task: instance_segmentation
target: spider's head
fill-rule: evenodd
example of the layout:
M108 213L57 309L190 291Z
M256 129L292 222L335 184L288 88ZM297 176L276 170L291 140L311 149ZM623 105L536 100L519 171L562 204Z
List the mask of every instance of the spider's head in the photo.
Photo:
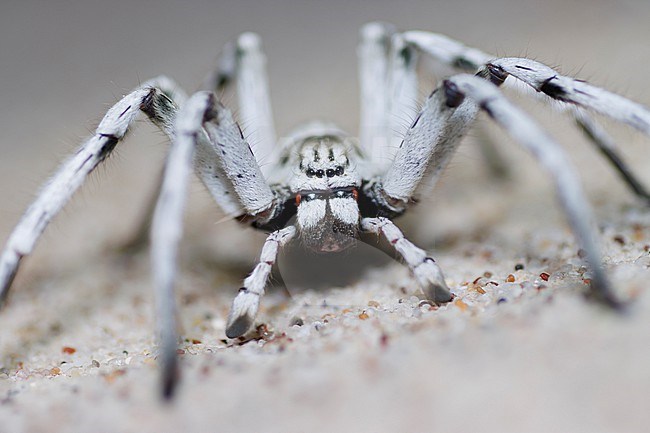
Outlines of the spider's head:
M360 216L357 200L359 186L361 181L354 165L349 159L355 155L356 149L341 136L333 134L326 134L309 137L303 140L296 153L294 162L297 167L290 182L290 189L296 193L297 223L304 245L315 251L324 253L341 251L353 245L356 240Z

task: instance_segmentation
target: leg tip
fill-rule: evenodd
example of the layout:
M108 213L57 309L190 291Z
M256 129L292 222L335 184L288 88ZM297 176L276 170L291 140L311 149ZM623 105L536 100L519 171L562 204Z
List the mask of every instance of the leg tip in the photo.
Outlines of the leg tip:
M174 357L165 361L162 366L161 373L161 396L164 402L172 401L175 396L179 379L178 363L174 354Z
M253 319L245 314L240 316L235 319L230 321L226 329L226 336L229 338L236 338L241 336L245 334L253 324Z
M589 292L586 293L587 299L596 302L611 311L622 314L627 312L629 308L629 303L621 300L612 293L608 287L604 290L593 285L592 285Z
M162 396L163 400L167 402L173 400L175 394L176 386L175 381L165 381L165 383L163 383L162 392Z
M597 303L603 306L609 310L618 313L626 313L629 307L629 303L622 300L616 295L614 290L605 273L599 267L594 270L594 276L589 286L589 290L585 294L588 299Z
M429 288L426 293L428 298L432 301L437 304L444 304L449 302L454 299L454 295L450 292L448 288L438 284L432 284Z

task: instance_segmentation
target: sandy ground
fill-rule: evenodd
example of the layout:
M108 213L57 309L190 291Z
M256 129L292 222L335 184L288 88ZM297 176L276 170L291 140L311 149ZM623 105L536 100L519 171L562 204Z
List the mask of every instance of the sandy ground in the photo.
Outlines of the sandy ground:
M98 431L102 432L181 431L332 432L502 431L641 432L649 425L650 353L650 211L627 191L614 173L557 112L525 104L565 145L577 167L598 220L606 267L620 296L632 301L627 315L615 315L582 299L588 275L545 176L529 157L494 128L487 129L506 155L511 178L499 181L488 172L478 150L477 133L471 133L432 197L399 222L414 241L431 251L444 270L457 300L436 310L413 296L415 284L405 268L397 262L363 270L348 284L313 291L294 282L291 263L284 257L279 268L292 296L275 289L265 298L258 322L267 329L244 342L224 340L225 317L232 298L259 251L264 235L225 221L198 182L193 183L180 259L178 293L183 341L179 347L183 379L174 405L159 401L149 262L146 252L128 256L115 251L134 229L163 157L163 139L144 124L121 150L89 183L50 228L16 280L10 302L0 316L0 432ZM307 116L326 115L352 131L355 123L354 48L358 24L373 18L391 19L404 28L436 29L498 54L528 54L650 105L650 93L645 86L650 58L646 20L650 13L648 5L629 1L613 7L604 2L486 3L459 2L436 9L413 1L408 12L379 2L332 10L280 2L275 7L222 5L214 11L208 6L129 9L130 17L117 9L72 5L2 10L2 101L0 124L5 132L0 163L0 238L4 240L46 175L115 97L139 80L166 72L191 88L209 67L216 47L241 30L255 29L264 35L269 56L276 114L281 132ZM639 176L650 186L648 140L627 129L609 124ZM317 26L325 20L339 24L339 32Z

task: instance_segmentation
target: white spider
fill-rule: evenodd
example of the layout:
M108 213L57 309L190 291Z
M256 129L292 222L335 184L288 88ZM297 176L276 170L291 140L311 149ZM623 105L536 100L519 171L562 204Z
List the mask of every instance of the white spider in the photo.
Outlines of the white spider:
M509 75L558 101L566 102L572 117L618 168L638 195L649 197L622 162L608 136L584 109L608 116L650 134L650 112L645 107L584 82L566 77L538 62L521 58L496 58L434 33L414 31L400 33L385 23L370 23L362 28L359 50L362 112L358 144L334 126L322 123L307 124L276 146L264 60L258 36L247 32L223 49L217 69L202 90L187 98L169 78L161 77L148 81L112 106L94 133L48 182L12 232L0 259L0 300L4 302L22 258L30 253L42 232L94 168L110 154L141 110L170 138L171 146L151 227L151 247L164 395L171 396L176 382L176 321L173 291L176 268L176 253L189 174L192 167L224 212L269 233L258 262L234 300L225 331L229 339L245 334L254 322L278 249L299 236L305 246L319 252L338 252L351 246L360 231L383 235L405 261L425 295L434 302L447 303L453 297L436 262L405 238L392 219L404 213L417 198L428 194L480 109L484 111L534 156L554 181L559 199L593 272L590 295L614 309L621 306L610 290L592 225L592 215L574 170L561 147L499 92L499 87ZM428 55L440 64L462 73L444 80L424 102L419 112L412 109L418 93L416 66L420 55ZM241 120L251 125L252 135L247 139L257 145L254 154L229 110L222 105L213 91L221 91L236 83ZM415 119L405 132L398 122L406 116Z

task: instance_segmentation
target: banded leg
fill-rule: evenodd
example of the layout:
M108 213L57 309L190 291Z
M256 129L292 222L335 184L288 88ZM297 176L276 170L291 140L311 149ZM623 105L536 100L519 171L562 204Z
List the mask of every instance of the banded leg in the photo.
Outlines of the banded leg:
M262 51L260 37L252 33L243 33L236 41L224 45L218 59L216 67L203 82L202 89L208 91L223 91L235 82L238 86L239 105L244 123L251 125L251 134L248 138L254 143L257 161L264 167L271 166L269 156L274 148L275 137L265 64L266 60ZM128 252L136 252L144 246L149 238L152 217L163 180L161 176L157 185L156 192L147 207L132 239L126 243L122 249ZM166 88L174 91L177 106L182 106L187 99L187 95L165 79ZM206 163L198 174L205 184L213 184L213 176L218 174L209 169ZM236 203L228 203L220 199L224 212L237 217L242 211ZM208 160L210 151L202 146L198 157L203 160ZM223 186L216 192L223 198L233 192Z
M600 114L631 126L650 136L650 109L621 96L589 84L583 81L560 75L556 70L533 60L522 58L501 58L490 61L486 67L491 75L505 77L512 75L535 89L557 100L574 104L594 111Z
M245 126L247 133L247 138L252 145L256 159L266 179L269 175L268 171L272 168L277 157L275 125L274 125L266 65L266 58L262 50L261 38L255 33L248 32L240 35L237 40L224 46L218 60L217 69L204 84L204 90L213 90L220 91L224 90L234 82L236 84L239 109L239 119L241 124Z
M650 194L628 167L614 141L601 125L592 118L585 110L589 109L633 127L650 136L650 109L620 96L591 85L583 81L563 76L553 69L538 62L527 59L505 58L494 60L481 69L479 74L498 84L502 83L509 74L536 90L558 101L573 104L570 111L576 123L587 137L611 163L636 195L650 203Z
M399 148L391 167L381 179L381 185L375 193L375 197L388 208L398 212L403 211L412 199L428 193L433 187L443 169L447 166L459 144L461 139L475 118L479 108L471 101L465 101L458 107L448 107L445 92L439 89L432 93L410 127Z
M479 75L489 79L495 84L499 85L503 83L508 75L507 71L500 66L498 60L491 66L491 61L497 57L467 46L459 42L442 35L421 31L410 31L403 33L404 39L442 64L446 66L454 72L465 72L474 73L479 71ZM632 173L613 140L597 122L583 110L570 110L576 122L587 137L611 163L619 173L621 177L635 193L646 201L650 201L650 195L637 178ZM515 64L513 76L534 88L561 102L579 102L565 99L564 90L552 91L554 83L547 85L547 93L542 90L538 80L531 80L529 76L537 70L524 65L518 69ZM561 76L556 72L552 70L546 75L545 79ZM630 103L642 112L648 110L638 104ZM581 82L567 77L561 77L566 82ZM551 69L544 65L534 62L544 70ZM637 128L647 131L647 119L645 127ZM615 94L617 98L625 99ZM608 113L596 110L606 115ZM581 91L576 87L577 92ZM588 87L598 89L593 86Z
M162 169L158 177L154 193L150 195L143 213L138 224L131 237L119 248L120 252L131 254L138 252L144 248L149 240L152 219L155 208L156 202L161 190L163 179L163 172ZM155 79L145 83L142 87L156 87L174 102L175 107L179 107L183 105L187 99L187 95L183 89L173 80L165 76L160 76ZM160 119L161 125L163 125L167 135L170 139L173 135L173 123L176 112L168 114L165 119ZM151 112L151 116L158 117L155 113Z
M615 142L603 128L600 124L599 124L581 108L575 107L574 111L574 115L576 123L591 140L608 160L612 163L619 173L619 174L637 196L641 197L650 205L650 193L631 171L623 159Z
M296 235L296 230L294 226L288 226L269 235L262 249L259 262L256 266L251 274L244 280L244 284L235 298L230 311L226 328L226 334L228 338L234 338L244 335L253 324L259 308L260 299L264 294L267 281L277 257L280 248L288 243Z
M361 43L358 49L359 61L359 77L361 92L361 114L360 137L361 146L371 161L365 173L368 178L384 173L392 161L406 129L406 125L412 120L417 112L418 89L417 66L418 53L414 47L406 42L393 26L379 22L373 22L365 25L361 30Z
M447 104L453 107L462 104L465 98L471 98L496 122L537 159L554 183L560 203L577 238L578 242L586 253L586 257L593 274L590 293L594 299L610 307L619 308L623 306L612 293L608 279L602 267L601 258L597 237L592 228L596 226L588 203L582 189L574 167L569 161L561 147L520 110L515 107L500 93L495 85L475 76L462 74L452 77L443 83L447 97Z
M61 165L57 172L44 186L36 199L27 210L10 236L0 259L0 304L4 303L8 295L10 286L18 270L22 258L31 253L37 241L49 223L68 201L92 171L104 160L108 157L118 143L123 139L136 116L141 110L170 137L173 135L173 119L177 105L170 97L169 80L163 77L149 81L124 97L109 110L97 128L94 135L81 145L74 155Z
M222 209L228 214L235 216L246 215L258 219L263 219L275 211L276 200L274 193L266 182L249 144L245 139L239 126L228 109L218 102L214 93L202 91L194 94L182 109L189 114L185 117L187 125L182 127L192 132L196 146L196 155L194 161L195 171Z
M274 195L265 182L248 145L241 135L240 130L229 111L219 104L211 92L198 92L189 99L176 118L174 138L165 168L162 185L152 223L152 243L151 258L156 294L156 304L160 342L160 360L162 376L163 395L168 399L172 396L176 386L178 373L176 350L178 342L174 288L177 250L182 231L182 216L187 190L188 177L193 166L221 207L228 212L228 206L237 206L244 213L254 218L267 211L273 213ZM227 195L221 196L223 188L227 188Z
M389 55L389 70L388 81L390 94L388 99L389 113L390 153L389 157L391 162L405 134L409 125L415 117L418 111L418 87L417 66L419 53L414 47L406 42L400 33L396 33L391 37Z
M359 133L360 145L370 161L369 170L375 170L375 172L368 172L369 176L381 174L381 168L387 166L391 160L389 147L391 133L390 129L391 125L389 99L391 89L388 82L389 66L388 56L391 37L395 32L395 28L387 23L373 22L363 26L360 31L360 44L358 48L361 115Z
M172 398L179 376L176 351L178 343L176 308L174 286L177 263L177 247L182 235L182 216L186 198L189 173L191 173L196 135L195 130L191 128L194 113L188 110L181 110L176 119L175 133L166 162L151 222L151 258L152 274L155 291L156 318L159 343L159 361L162 383L162 393L164 398Z
M402 257L412 273L416 278L424 294L428 299L437 303L445 303L451 301L453 297L449 290L444 279L443 273L433 258L427 256L426 252L415 245L406 239L401 231L390 219L382 217L376 218L363 218L361 221L361 229L366 232L373 233L384 236Z
M177 248L182 233L182 215L187 187L187 181L192 165L220 206L227 212L235 209L254 217L265 211L272 211L275 197L265 182L249 147L229 111L218 103L211 92L198 92L190 98L178 115L175 124L175 135L165 169L164 177L152 224L152 263L156 294L156 302L160 343L160 358L162 377L163 394L167 399L172 396L176 386L178 373L176 350L178 340L174 289Z

